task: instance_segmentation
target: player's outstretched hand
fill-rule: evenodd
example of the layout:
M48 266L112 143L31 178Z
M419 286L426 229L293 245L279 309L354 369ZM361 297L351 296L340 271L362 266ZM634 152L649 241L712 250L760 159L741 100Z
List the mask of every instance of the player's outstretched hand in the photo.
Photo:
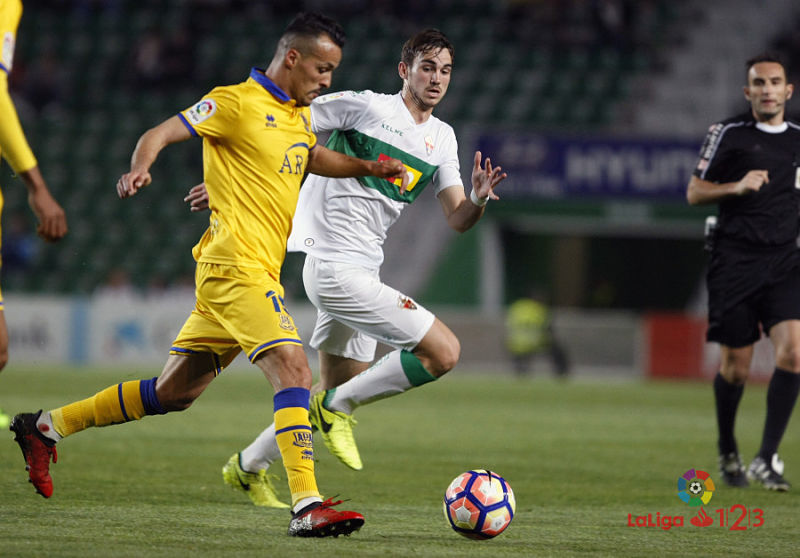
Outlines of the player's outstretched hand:
M60 240L68 231L66 216L63 209L46 189L40 189L35 193L29 194L28 201L31 208L38 220L37 233L41 238L49 242Z
M482 198L488 197L494 200L500 199L494 192L494 188L503 180L507 177L507 173L503 172L500 166L492 167L491 160L487 157L483 166L481 165L482 155L480 151L475 151L474 164L471 179L473 188L477 197Z
M117 182L117 192L119 197L123 199L130 197L136 194L138 190L150 184L152 180L150 173L146 171L131 171L131 172L123 174Z
M188 195L184 197L184 201L190 204L190 211L197 212L205 210L209 208L209 200L207 191L204 183L200 183L190 189Z

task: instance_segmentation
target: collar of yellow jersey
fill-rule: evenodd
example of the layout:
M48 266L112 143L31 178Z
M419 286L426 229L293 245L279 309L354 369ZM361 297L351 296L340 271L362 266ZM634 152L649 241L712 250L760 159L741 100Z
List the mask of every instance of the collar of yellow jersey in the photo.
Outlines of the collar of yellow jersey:
M268 77L265 75L264 70L254 67L250 71L250 77L257 82L280 101L285 102L291 100L289 95L285 92Z

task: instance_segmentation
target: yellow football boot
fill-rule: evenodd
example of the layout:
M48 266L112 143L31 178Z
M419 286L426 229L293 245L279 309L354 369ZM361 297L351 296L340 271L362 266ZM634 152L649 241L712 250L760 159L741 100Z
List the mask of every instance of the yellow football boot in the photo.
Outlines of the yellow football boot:
M322 404L327 392L321 391L311 397L309 413L310 422L322 435L324 443L330 452L346 465L355 470L360 470L364 467L353 435L353 427L356 423L352 416L341 412L328 410Z
M232 456L222 469L223 478L225 483L234 489L247 493L253 503L258 506L277 508L289 508L290 506L278 499L277 492L272 481L279 478L275 475L268 475L266 469L262 469L255 473L247 472L240 467L240 453Z

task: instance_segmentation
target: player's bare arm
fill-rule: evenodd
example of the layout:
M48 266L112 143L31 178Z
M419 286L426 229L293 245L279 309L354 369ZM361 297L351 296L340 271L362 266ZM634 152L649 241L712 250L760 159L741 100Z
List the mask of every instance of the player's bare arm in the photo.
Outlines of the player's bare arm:
M131 168L130 172L123 174L117 184L117 192L120 198L126 198L135 195L139 189L150 184L152 180L149 170L156 159L161 150L169 144L187 140L192 137L190 132L182 122L178 116L174 116L144 133L138 141L131 160Z
M308 171L321 176L336 178L367 176L375 176L381 178L401 178L403 190L408 183L408 177L406 169L398 159L390 159L382 161L369 161L348 156L321 146L317 146L310 151Z
M368 161L347 156L317 145L311 152L309 164L309 172L324 176L344 177L372 175L382 178L403 178L403 189L407 184L408 178L405 168L399 160L394 159L383 161ZM209 208L209 200L207 190L203 182L190 189L189 193L184 198L184 202L189 203L191 212L203 211Z
M28 202L38 221L37 234L46 241L53 242L58 240L66 234L68 229L65 212L52 196L37 165L27 171L20 173L20 177L26 185L28 192Z
M476 150L471 180L473 189L468 199L461 187L446 188L440 192L439 199L449 226L459 232L463 232L471 228L480 219L484 212L486 202L490 199L500 199L494 192L495 187L507 177L507 173L503 172L500 166L493 167L489 158L482 163L482 153Z
M754 192L758 192L764 184L770 182L767 170L750 170L742 179L737 182L719 184L701 179L693 175L687 188L687 200L690 205L698 205L702 204L715 203L726 197L743 195Z

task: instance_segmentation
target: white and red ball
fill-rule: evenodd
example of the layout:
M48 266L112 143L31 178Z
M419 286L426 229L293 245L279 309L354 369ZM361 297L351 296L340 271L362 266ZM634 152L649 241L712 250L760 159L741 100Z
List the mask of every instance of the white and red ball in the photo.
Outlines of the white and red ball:
M515 510L515 500L513 492L507 481L496 473L481 469L467 471L456 477L446 489L443 502L444 514L450 526L461 535L474 539L488 539L497 536L507 528L514 516Z

